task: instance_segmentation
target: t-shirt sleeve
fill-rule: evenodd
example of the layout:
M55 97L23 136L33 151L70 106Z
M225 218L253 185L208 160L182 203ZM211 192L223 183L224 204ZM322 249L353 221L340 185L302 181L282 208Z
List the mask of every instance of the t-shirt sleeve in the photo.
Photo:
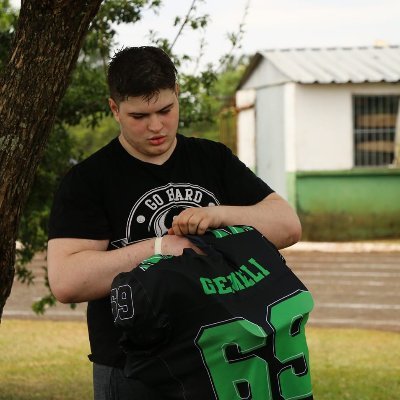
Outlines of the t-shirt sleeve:
M72 168L62 181L58 190L54 198L49 224L49 239L58 238L82 238L98 240L107 239L110 237L110 230L109 225L104 208L101 202L102 196L97 195L94 188L77 168Z
M233 205L251 205L260 201L275 191L266 183L248 168L238 157L234 155L230 149L223 145L222 147L224 164L223 169L223 184L229 203Z

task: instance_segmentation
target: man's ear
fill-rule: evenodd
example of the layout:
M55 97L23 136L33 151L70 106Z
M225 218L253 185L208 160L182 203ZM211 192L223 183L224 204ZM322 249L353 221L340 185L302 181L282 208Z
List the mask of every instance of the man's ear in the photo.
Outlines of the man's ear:
M119 122L119 108L117 103L111 98L108 99L109 106L113 114L115 119Z
M180 91L180 87L178 83L176 83L175 88L175 92L176 96L178 96Z

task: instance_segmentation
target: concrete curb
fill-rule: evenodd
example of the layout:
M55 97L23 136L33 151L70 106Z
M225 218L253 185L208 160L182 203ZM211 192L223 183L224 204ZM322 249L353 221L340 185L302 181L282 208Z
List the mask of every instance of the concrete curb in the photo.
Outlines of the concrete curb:
M393 253L400 252L400 241L386 241L346 242L299 242L288 248L284 249L285 252L318 252L341 253L351 253L374 252L384 252Z

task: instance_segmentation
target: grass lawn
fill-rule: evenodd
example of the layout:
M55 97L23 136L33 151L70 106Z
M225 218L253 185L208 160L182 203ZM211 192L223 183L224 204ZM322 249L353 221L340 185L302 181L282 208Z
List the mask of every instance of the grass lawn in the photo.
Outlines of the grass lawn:
M13 320L5 319L0 326L0 400L81 400L92 399L91 374L91 366L86 356L89 351L86 326L83 322L68 322ZM400 334L396 333L367 330L315 328L309 328L307 334L310 351L311 367L315 400L389 400L399 398L400 388Z
M4 319L0 326L0 400L31 400L35 399L48 400L84 400L93 398L92 385L92 373L91 364L87 358L89 347L86 324L82 322L70 322L15 320L8 320Z
M313 387L316 400L343 400L347 399L360 400L391 400L400 399L400 334L398 333L369 330L347 329L309 328L307 338L310 351L310 358Z

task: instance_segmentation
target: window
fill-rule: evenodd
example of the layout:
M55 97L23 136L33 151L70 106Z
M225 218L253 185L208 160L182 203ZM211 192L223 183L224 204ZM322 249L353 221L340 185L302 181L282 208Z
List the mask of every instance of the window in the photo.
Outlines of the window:
M388 166L394 162L395 146L396 124L399 124L399 96L391 95L381 95L379 96L353 96L353 103L354 131L354 160L355 166Z

